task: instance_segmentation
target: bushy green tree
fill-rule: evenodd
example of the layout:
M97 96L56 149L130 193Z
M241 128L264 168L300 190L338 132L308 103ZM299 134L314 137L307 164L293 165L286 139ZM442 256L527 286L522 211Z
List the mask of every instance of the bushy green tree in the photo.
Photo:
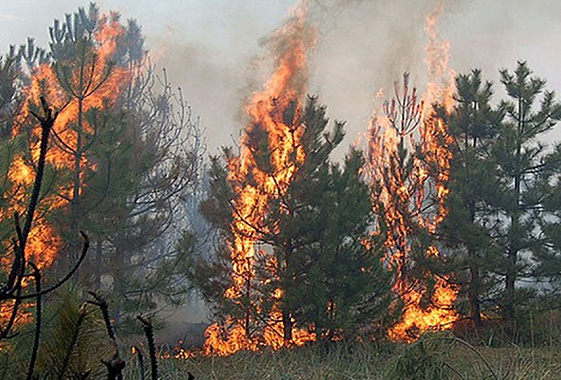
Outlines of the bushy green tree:
M369 228L372 222L372 217L369 188L361 178L361 172L364 162L361 152L353 150L349 153L342 168L335 164L327 165L315 175L310 175L314 180L302 176L299 193L304 203L310 205L289 222L299 231L310 233L309 243L302 247L297 255L296 271L283 286L287 289L287 302L295 312L296 320L312 325L318 337L328 340L334 338L353 337L359 329L369 327L380 328L385 326L391 295L391 272L381 265L382 241L372 237Z
M484 297L493 305L499 305L503 316L508 321L515 322L517 306L524 300L520 296L537 289L518 287L520 281L532 278L537 263L547 261L547 247L544 237L551 236L553 226L550 222L555 214L555 190L552 194L552 177L558 153L549 153L545 135L554 128L561 117L561 106L555 99L554 93L545 90L546 80L533 76L526 62L518 62L515 71L502 70L499 74L507 96L495 110L491 105L492 88L490 83L483 84L478 69L457 79L457 105L451 117L451 132L456 142L455 158L452 160L450 210L446 232L449 244L464 251L466 256L458 261L468 272L469 276L465 283L471 314L476 324L480 323L481 301Z
M561 117L561 104L556 102L554 92L545 91L546 80L533 76L526 62L519 62L514 73L507 70L501 70L501 82L505 87L508 98L502 104L506 114L493 149L493 155L496 161L498 189L502 194L493 205L497 216L501 223L497 223L493 232L502 249L503 258L499 272L504 277L504 295L501 301L504 316L509 319L514 318L516 309L516 282L528 275L530 262L524 256L532 255L540 243L538 232L539 221L543 218L542 205L545 195L541 188L544 169L543 161L547 151L547 145L541 139L554 128Z

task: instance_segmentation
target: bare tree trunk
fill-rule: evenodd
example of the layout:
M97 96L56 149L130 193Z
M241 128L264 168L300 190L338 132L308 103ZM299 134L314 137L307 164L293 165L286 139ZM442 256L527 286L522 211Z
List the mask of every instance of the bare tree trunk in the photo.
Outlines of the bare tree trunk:
M470 311L471 317L474 323L475 327L482 327L481 306L479 298L479 289L480 275L479 270L476 264L470 264L470 287L468 291L468 297L470 305Z
M292 332L293 328L292 315L291 313L287 311L283 311L282 313L283 323L283 338L285 345L290 343L292 341L293 337Z
M516 170L514 180L514 196L515 208L510 214L510 228L508 236L507 265L506 269L505 284L504 315L506 319L512 321L515 315L515 285L517 274L516 266L518 253L520 249L520 206L522 174L520 169L521 165L521 156L522 148L520 138L524 128L523 111L523 102L519 98L518 111L518 115L517 146L515 160Z
M482 327L480 296L480 275L479 264L477 261L477 251L470 240L468 243L468 256L471 260L469 269L470 273L470 286L468 290L468 298L470 305L470 313L475 327ZM473 200L469 200L469 213L471 227L475 225L475 205Z

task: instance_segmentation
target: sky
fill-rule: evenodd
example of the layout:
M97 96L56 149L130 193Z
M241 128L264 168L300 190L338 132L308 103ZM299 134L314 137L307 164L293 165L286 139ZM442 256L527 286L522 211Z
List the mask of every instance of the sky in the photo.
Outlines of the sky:
M517 60L527 60L535 74L548 80L548 89L561 91L561 1L557 0L361 0L312 0L316 4L315 17L319 30L318 43L313 59L309 92L317 95L328 108L328 115L334 119L347 121L347 136L343 150L366 131L370 117L378 106L375 95L381 87L390 93L392 83L405 71L411 72L412 82L422 90L426 80L424 22L426 15L441 3L444 11L439 24L440 36L450 42L451 66L456 72L462 73L476 67L481 68L485 77L494 81L497 94L502 96L497 71L502 68L514 69ZM141 25L154 63L161 68L166 66L169 79L174 86L180 86L195 115L199 116L206 131L209 153L216 154L220 146L233 144L243 126L240 111L248 90L247 84L255 82L254 58L265 53L261 41L282 23L298 0L98 0L102 12L119 11L124 19L133 18ZM24 43L28 36L33 36L39 46L48 46L48 28L55 20L89 3L75 0L0 0L0 51L6 51L9 45ZM561 138L561 132L553 132L552 138Z

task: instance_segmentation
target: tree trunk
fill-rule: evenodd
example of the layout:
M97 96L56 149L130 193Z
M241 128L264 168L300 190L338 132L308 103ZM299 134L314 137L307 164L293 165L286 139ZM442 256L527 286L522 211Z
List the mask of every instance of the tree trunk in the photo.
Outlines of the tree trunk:
M516 170L514 177L514 196L515 208L510 214L510 228L508 238L507 262L505 284L504 315L506 319L512 321L515 314L515 285L517 274L516 266L518 253L520 249L520 207L521 209L520 200L522 176L521 167L521 154L522 150L521 141L521 137L524 127L524 123L522 115L523 107L523 103L519 99L518 112L518 116L517 145L515 158Z
M470 263L470 286L468 292L468 297L470 305L470 313L475 327L482 327L481 309L481 305L479 299L480 273L476 263ZM474 252L467 252L472 258L476 257Z
M251 279L252 281L251 271L248 269L247 272L247 276L245 284L246 298L248 303L246 306L246 310L244 324L244 328L246 337L249 341L251 338L251 296ZM249 268L251 264L248 262L248 268Z
M67 270L72 267L72 263L76 261L79 250L79 232L80 228L79 224L80 214L80 209L81 173L81 160L83 155L82 148L82 143L83 103L83 99L79 98L78 103L78 117L76 131L76 144L74 152L74 161L72 191L72 197L70 201L70 226L69 247L69 251L66 257L66 261L63 266ZM80 268L78 271L78 276L82 276Z
M468 290L468 298L470 305L470 313L475 327L482 327L480 296L480 272L477 261L477 251L470 240L468 243L468 256L470 259L470 286ZM469 213L471 227L475 225L475 202L471 199L469 202Z
M127 289L127 287L125 279L126 273L125 274L127 264L126 259L125 250L121 248L121 244L116 244L115 250L113 253L111 261L111 268L108 268L113 278L113 289L115 297L120 301L114 303L114 312L113 317L117 325L121 321L122 313L121 305L124 301L124 295Z
M102 261L103 257L102 244L103 241L101 237L98 237L96 240L95 254L94 259L94 265L92 269L93 274L92 285L95 289L101 288L101 277L103 272L102 265L103 267Z
M283 321L283 338L285 345L290 344L288 343L292 342L293 337L292 332L293 328L292 315L291 313L287 311L283 311L282 315Z
M511 245L507 253L507 267L505 283L504 311L504 317L508 320L513 320L515 313L515 292L516 270L517 254L517 250Z

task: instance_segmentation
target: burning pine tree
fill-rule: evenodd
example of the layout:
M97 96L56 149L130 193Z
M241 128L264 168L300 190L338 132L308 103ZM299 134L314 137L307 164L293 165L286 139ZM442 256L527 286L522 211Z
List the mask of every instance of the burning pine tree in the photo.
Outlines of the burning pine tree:
M365 175L374 185L373 206L378 218L377 229L385 238L387 266L395 272L395 283L393 289L403 303L403 314L401 320L388 331L391 339L409 341L417 339L420 333L427 330L451 328L458 317L453 307L458 293L454 286L449 285L448 277L435 271L440 254L435 238L438 226L447 214L445 203L448 192L449 169L452 156L451 141L445 122L445 114L451 111L453 87L453 72L447 69L448 55L448 44L439 40L435 23L441 11L437 10L427 17L426 30L429 37L428 53L429 83L426 96L421 100L415 88L410 89L408 73L404 75L402 88L395 83L395 98L383 104L384 117L372 119L368 149L369 160L365 168ZM433 108L433 103L437 103L443 106Z
M6 160L5 179L2 189L7 200L0 205L2 222L8 224L14 211L22 213L35 175L40 136L31 116L42 95L60 112L53 126L46 167L45 184L32 228L29 235L28 254L40 267L51 267L52 272L65 273L76 261L79 250L78 230L87 230L96 250L87 257L79 272L81 284L94 289L104 288L116 300L112 316L119 321L125 313L154 307L155 288L170 296L179 290L172 288L174 270L168 270L176 259L172 251L171 225L179 219L179 201L186 188L195 185L200 163L200 131L197 124L191 121L189 108L179 93L173 92L166 78L156 78L153 67L149 65L140 28L132 19L125 26L117 13L101 14L94 4L67 16L63 22L56 20L50 30L51 43L49 53L36 47L32 40L8 57L16 101L8 107L15 114L5 125L5 150L14 155ZM7 229L2 241L7 242L11 231ZM8 74L0 79L7 82Z
M211 173L212 182L209 199L203 204L203 213L221 232L226 241L221 257L194 258L191 278L224 319L208 328L205 353L227 355L242 349L255 350L265 346L276 349L319 339L340 339L349 333L344 327L372 321L366 315L387 302L389 291L389 277L374 252L380 247L375 244L364 245L371 216L367 185L359 179L363 158L359 152L350 152L343 168L329 162L329 155L343 139L343 123L335 123L331 131L327 130L328 120L325 116L325 108L318 105L316 98L310 97L304 104L307 76L308 55L314 44L315 32L307 19L307 8L305 4L297 8L287 24L276 32L271 41L271 46L276 55L274 72L265 85L265 90L254 95L246 109L251 122L245 129L239 156L226 149L225 168L220 159L214 158ZM358 312L360 306L368 311Z
M284 290L281 285L281 278L290 265L288 255L271 254L270 247L259 247L258 242L268 242L274 247L280 248L275 241L266 241L277 235L282 227L279 223L281 214L290 215L293 206L285 199L295 175L307 159L302 141L305 131L302 122L302 111L301 102L305 92L307 77L308 51L314 43L315 33L307 20L307 9L304 5L295 10L292 19L272 37L270 43L273 50L278 54L275 59L275 70L265 85L265 90L253 96L247 108L250 123L245 131L239 156L226 151L227 173L222 169L219 160L214 161L211 176L215 178L211 191L218 195L215 200L211 199L203 206L207 217L216 225L221 227L228 237L227 249L229 258L225 263L228 267L217 268L217 272L230 274L218 291L213 292L227 300L228 310L223 310L228 317L221 325L212 325L207 331L206 350L227 355L240 349L256 349L263 344L278 348L297 338L298 331L293 331L294 319L286 306ZM303 341L314 338L309 334L303 332ZM221 199L227 201L229 207L221 203ZM281 209L272 210L273 203ZM294 249L286 246L285 251Z

